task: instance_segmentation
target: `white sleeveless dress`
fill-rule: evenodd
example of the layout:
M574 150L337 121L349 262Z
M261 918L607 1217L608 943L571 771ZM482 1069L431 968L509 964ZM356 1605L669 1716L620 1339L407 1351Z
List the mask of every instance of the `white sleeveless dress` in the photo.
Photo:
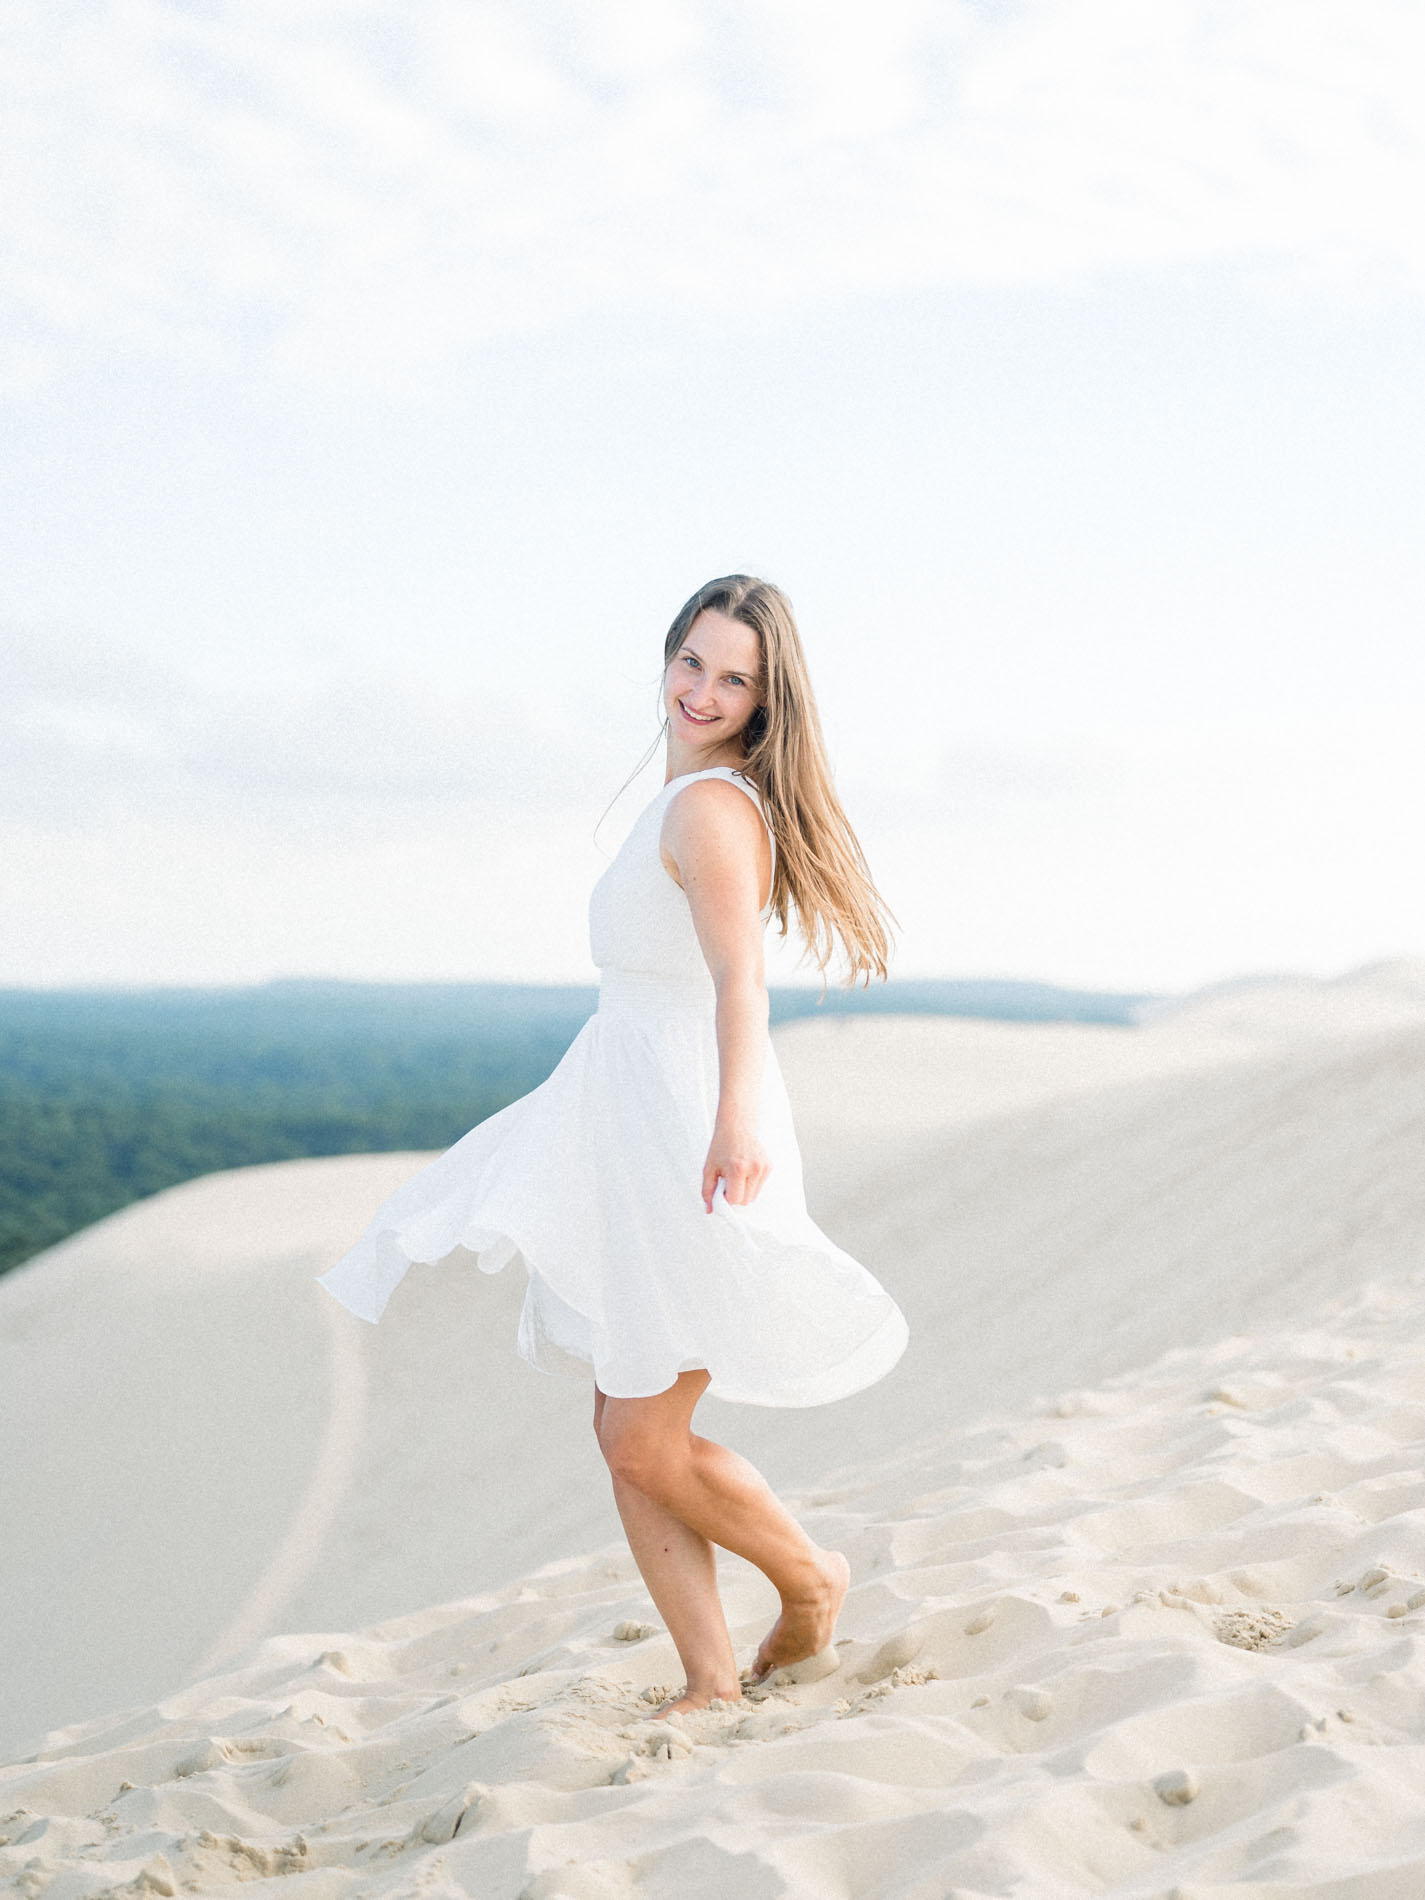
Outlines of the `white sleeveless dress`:
M411 1262L436 1262L463 1248L490 1274L519 1256L529 1274L517 1348L539 1370L592 1368L599 1389L613 1397L649 1396L666 1390L684 1369L707 1368L712 1395L748 1404L797 1407L833 1401L874 1383L897 1362L908 1340L903 1313L874 1277L820 1231L806 1212L800 1157L783 1079L768 1039L757 1126L773 1168L754 1202L729 1205L720 1184L709 1214L700 1186L719 1096L714 992L685 895L661 862L660 833L670 802L695 779L724 776L762 808L753 785L730 767L675 778L650 802L594 888L590 905L591 948L601 976L598 1007L546 1082L475 1128L386 1200L358 1243L320 1281L352 1313L375 1323Z

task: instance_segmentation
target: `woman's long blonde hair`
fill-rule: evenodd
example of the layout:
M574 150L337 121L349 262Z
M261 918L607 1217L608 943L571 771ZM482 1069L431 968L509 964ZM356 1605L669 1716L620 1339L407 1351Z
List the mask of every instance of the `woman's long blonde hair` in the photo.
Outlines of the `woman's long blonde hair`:
M665 640L665 673L699 614L709 609L746 625L758 635L761 663L761 703L742 734L745 772L759 792L776 847L771 904L782 935L787 937L793 909L809 955L824 976L839 944L845 959L847 985L887 975L892 917L872 880L861 846L836 794L804 653L789 600L774 584L746 575L730 575L707 582L679 609Z

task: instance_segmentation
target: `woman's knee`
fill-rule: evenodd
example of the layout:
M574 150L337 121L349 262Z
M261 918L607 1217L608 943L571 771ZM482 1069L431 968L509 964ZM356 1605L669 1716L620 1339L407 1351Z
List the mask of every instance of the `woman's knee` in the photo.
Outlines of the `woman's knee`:
M614 1419L605 1413L599 1432L600 1449L612 1474L650 1495L656 1495L666 1482L669 1449L665 1435L635 1420Z

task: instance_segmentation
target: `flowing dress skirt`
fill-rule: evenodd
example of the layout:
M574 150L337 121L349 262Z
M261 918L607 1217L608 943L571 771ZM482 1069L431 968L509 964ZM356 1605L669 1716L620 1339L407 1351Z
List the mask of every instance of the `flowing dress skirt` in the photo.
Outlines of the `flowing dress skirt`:
M435 1262L463 1248L490 1274L520 1257L530 1276L517 1345L524 1357L544 1371L591 1364L599 1389L611 1396L645 1396L664 1391L684 1369L706 1368L719 1398L767 1406L811 1406L843 1397L883 1377L905 1349L907 1328L897 1305L868 1271L826 1237L806 1213L799 1154L785 1087L768 1040L758 1130L774 1165L755 1202L727 1204L720 1187L709 1215L699 1187L716 1109L718 1066L710 986L612 970L604 975L598 1008L546 1082L475 1128L387 1199L360 1243L321 1279L324 1286L359 1316L375 1322L411 1261Z

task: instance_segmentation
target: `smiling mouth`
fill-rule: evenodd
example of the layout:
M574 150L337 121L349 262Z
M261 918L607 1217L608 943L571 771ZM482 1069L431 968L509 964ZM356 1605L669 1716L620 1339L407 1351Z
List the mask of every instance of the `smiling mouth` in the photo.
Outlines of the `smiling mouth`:
M691 723L704 726L716 722L716 714L704 717L692 713L684 703L679 701L679 709Z

